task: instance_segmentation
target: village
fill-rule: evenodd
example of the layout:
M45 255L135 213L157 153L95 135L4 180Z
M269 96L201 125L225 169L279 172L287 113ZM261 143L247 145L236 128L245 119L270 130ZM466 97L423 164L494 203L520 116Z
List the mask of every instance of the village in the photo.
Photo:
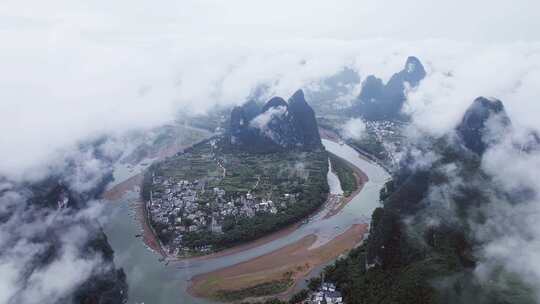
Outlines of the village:
M319 286L319 288L309 294L306 300L303 301L304 304L344 304L342 295L336 288L335 284L328 282L322 282Z
M184 239L186 234L202 232L208 232L214 234L222 234L224 222L240 217L250 218L262 214L275 214L285 211L288 205L294 203L296 195L284 193L277 203L269 199L257 197L250 192L243 194L228 194L225 190L218 187L209 187L211 179L181 180L176 180L172 177L157 176L153 172L152 181L153 188L160 190L150 192L150 200L146 205L147 211L154 229L160 229L157 235L173 235L168 242L162 239L163 247L169 254L180 255L193 251L201 253L208 253L214 251L211 245L192 247L186 246Z

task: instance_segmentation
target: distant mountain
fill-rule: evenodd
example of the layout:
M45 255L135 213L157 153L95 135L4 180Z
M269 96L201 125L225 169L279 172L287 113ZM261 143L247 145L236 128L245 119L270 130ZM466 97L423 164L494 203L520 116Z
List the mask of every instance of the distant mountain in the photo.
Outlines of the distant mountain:
M306 101L302 90L297 90L287 103L282 97L275 97L266 102L262 107L252 100L243 105L233 109L231 113L229 133L230 139L230 144L236 147L254 152L271 152L287 150L294 150L311 151L321 149L322 145L314 112Z
M483 97L478 97L466 111L461 122L456 128L457 133L467 148L478 154L482 154L488 146L497 142L506 128L510 126L511 122L507 114L501 101L496 99L490 99Z
M388 83L384 84L382 80L372 75L368 76L362 84L362 90L351 110L362 117L367 120L400 120L404 118L400 112L406 99L405 93L406 87L415 88L420 84L421 80L425 78L426 74L424 67L418 58L412 56L407 58L406 62L403 69L391 77Z
M308 85L305 91L306 97L310 102L311 106L319 113L330 112L346 107L354 96L356 89L360 86L361 80L358 72L348 67L344 67L336 73L330 76Z

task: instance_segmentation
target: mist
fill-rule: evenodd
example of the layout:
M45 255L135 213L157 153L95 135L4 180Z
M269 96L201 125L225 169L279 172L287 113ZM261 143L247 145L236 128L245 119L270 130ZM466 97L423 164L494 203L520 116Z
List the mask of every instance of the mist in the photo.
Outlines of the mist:
M412 109L425 125L446 123L437 130L451 124L468 100L478 93L495 95L509 103L509 111L521 111L523 115L534 112L511 106L534 98L530 88L538 79L539 50L538 37L539 18L534 17L536 1L517 1L510 5L503 1L478 1L473 4L463 1L434 6L430 1L419 1L413 4L372 1L345 1L338 5L323 1L276 2L255 4L248 1L184 1L180 3L168 1L155 5L144 2L106 1L83 2L57 0L52 2L4 1L0 6L0 37L3 41L0 62L4 72L0 77L0 128L4 131L0 141L0 174L20 179L52 159L62 150L73 148L77 141L102 134L117 134L133 129L150 128L173 120L177 112L203 112L217 104L229 105L242 103L254 88L262 84L270 85L272 94L288 96L296 90L348 66L358 71L362 78L371 73L387 78L401 67L405 57L414 53L428 66L430 74L421 88L410 97ZM483 9L488 4L491 11L486 14ZM450 109L449 113L441 108L442 103ZM459 13L459 21L452 20Z
M21 220L28 202L24 192L15 187L15 183L39 180L61 172L73 190L82 193L103 182L112 165L128 147L124 137L132 131L145 131L172 122L180 115L203 114L216 107L242 104L261 85L268 87L267 96L289 96L298 89L309 87L347 67L357 72L362 80L373 74L386 81L403 66L408 55L419 57L428 74L418 87L407 92L406 112L412 119L415 131L410 134L411 141L422 134L437 137L452 131L476 96L493 96L503 101L514 126L513 137L522 138L532 130L540 131L540 88L540 2L532 0L502 1L457 1L441 3L428 0L408 1L345 0L338 3L330 1L232 1L202 0L148 2L140 0L130 1L6 0L0 3L0 116L0 215L8 211L13 214L10 220L0 224L0 245L10 249L0 255L0 272L6 276L0 281L0 303L30 303L37 298L64 299L77 285L97 270L108 267L100 256L80 257L80 241L95 230L77 230L78 220L96 221L104 217L93 205L73 218L65 214L47 215L35 223ZM533 225L539 221L538 176L539 155L535 152L525 156L508 140L487 152L482 161L483 168L510 191L525 185L535 190L535 196L520 206L505 201L489 212L493 220L478 228L478 237L488 245L478 254L483 258L478 277L501 265L540 284L540 267L524 267L520 264L539 265L540 231ZM37 227L46 226L56 230L64 222L76 229L62 238L60 258L46 269L38 270L21 285L22 270L18 266L30 264L44 249L43 243L32 244L30 240L41 235ZM359 138L366 129L361 120L351 120L343 127L347 137ZM106 137L105 143L98 148L107 161L80 145ZM437 160L437 155L419 153L415 165L423 167ZM76 276L69 284L50 279L58 274L69 275L68 269L77 269ZM498 225L512 227L522 221L530 224L523 230L509 229L501 231ZM432 196L442 197L454 190L450 189L432 189Z

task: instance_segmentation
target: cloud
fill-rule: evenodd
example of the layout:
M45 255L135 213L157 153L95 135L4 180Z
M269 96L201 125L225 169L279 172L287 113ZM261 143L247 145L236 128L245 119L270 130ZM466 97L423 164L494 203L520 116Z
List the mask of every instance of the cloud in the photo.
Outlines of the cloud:
M51 263L46 265L41 269L32 273L26 282L27 286L20 296L21 303L43 303L43 301L54 303L63 298L68 297L79 285L88 280L94 271L99 268L104 264L103 260L98 256L94 256L90 258L81 258L80 253L81 247L74 247L71 237L82 237L83 240L87 240L86 230L79 227L82 231L76 236L71 232L67 234L70 238L63 242L60 256Z
M341 134L344 138L353 139L359 139L363 138L366 134L365 135L366 129L366 125L362 119L358 118L354 118L349 120L342 126Z
M173 120L177 112L204 111L218 104L226 105L242 103L252 90L261 83L270 84L275 95L286 96L303 86L330 75L349 65L363 75L376 74L386 78L399 69L408 55L417 55L431 66L432 74L413 101L413 106L425 120L451 123L455 117L436 107L421 107L419 103L448 104L448 108L460 110L464 103L480 93L500 96L501 90L481 90L485 83L492 83L492 88L509 87L507 80L514 81L514 91L505 91L521 100L534 97L530 91L537 79L534 68L539 56L529 41L539 40L538 18L527 18L538 4L534 1L514 1L511 5L501 1L454 2L435 6L428 0L416 1L412 10L409 3L367 0L361 2L346 0L337 5L327 1L310 1L255 3L240 0L224 2L211 0L174 2L168 0L157 5L139 1L96 1L90 2L61 0L24 2L9 0L0 3L0 38L3 42L0 60L4 73L0 76L0 129L4 130L0 140L0 175L22 178L36 167L53 159L59 150L71 147L81 138L151 127ZM451 42L456 40L475 41L481 46ZM513 47L490 45L493 41ZM468 89L473 82L478 86L476 90ZM515 46L515 39L526 41ZM487 4L491 8L488 13L483 9ZM445 76L451 70L455 78ZM459 13L460 23L454 22ZM516 85L515 76L522 81Z
M386 80L402 67L408 55L418 56L425 64L428 76L417 89L408 92L407 110L420 130L432 135L443 134L454 127L472 100L479 95L495 96L504 102L517 129L538 129L540 66L540 19L535 14L540 9L538 1L457 1L435 4L430 0L403 2L374 0L320 1L274 1L270 2L201 0L165 1L158 4L140 0L94 1L53 0L49 1L26 1L4 0L0 5L0 65L2 69L0 76L0 176L7 176L12 182L1 182L0 214L14 211L14 219L0 224L0 248L8 248L0 254L0 303L38 293L53 299L69 293L73 283L55 281L53 275L64 272L67 267L80 270L80 278L87 277L89 270L102 267L99 257L81 258L77 253L78 239L70 238L62 241L62 253L56 262L24 279L28 285L22 289L23 265L29 265L46 248L44 242L30 242L42 229L73 220L61 214L36 217L34 221L25 221L25 193L9 190L17 181L41 178L48 174L61 173L74 190L87 191L101 182L112 164L129 146L122 138L128 131L148 129L174 120L178 113L204 112L216 105L241 104L258 85L268 84L270 95L288 96L299 88L314 83L349 66L364 77L373 73ZM535 189L537 158L502 149L488 152L483 166L510 186L531 185ZM537 231L530 227L534 242L524 244L522 253L530 263L536 262ZM487 246L486 257L504 256L514 251ZM81 148L80 144L105 136L109 139L97 148ZM351 135L362 134L362 122L350 120ZM536 222L535 201L531 201L527 221ZM101 217L99 212L91 209L79 214L95 218ZM98 150L109 156L111 160L97 157ZM510 229L508 237L523 240ZM421 155L431 161L437 158L431 154Z
M483 134L484 139L491 144L479 160L474 155L458 154L461 158L442 166L437 166L435 171L431 166L441 160L446 161L455 158L458 147L453 129L460 120L463 110L440 104L428 104L425 109L431 109L436 118L428 119L413 112L414 123L403 133L408 139L404 142L413 146L405 149L412 160L406 164L414 169L431 168L432 182L423 203L426 207L414 217L405 221L409 227L424 229L433 225L446 225L452 227L464 227L471 244L475 260L474 277L481 285L486 293L504 290L517 295L532 295L539 299L540 267L536 267L540 260L540 230L535 223L540 222L540 177L537 169L540 164L540 151L533 130L538 130L537 122L532 118L533 114L526 113L526 109L535 109L534 101L520 98L516 90L507 90L505 104L512 122L512 127L506 127L501 115L494 115L486 123L488 129ZM438 99L429 77L414 94L423 94L421 90L433 90L433 98ZM455 87L448 91L455 97L465 93L475 85L464 81L466 88L462 93ZM511 86L500 79L495 81L498 89L505 91ZM445 133L446 145L432 136ZM534 69L534 62L528 67L518 62L519 70ZM513 83L521 78L516 74L512 77L505 79ZM532 85L526 88L530 95L535 89ZM479 171L474 164L477 160L481 161ZM438 87L444 100L451 102ZM463 103L464 109L471 104L471 100ZM485 72L477 72L485 77Z
M540 43L517 43L515 44L503 44L484 46L480 45L454 44L448 44L448 57L442 57L435 61L429 61L430 70L429 75L415 92L409 92L407 112L411 113L417 125L432 134L442 135L457 125L467 107L471 104L473 99L479 96L494 97L502 100L510 116L514 118L514 123L523 126L540 129L540 125L534 113L539 110L538 95L538 90L535 84L540 80Z
M279 106L277 107L273 107L255 117L254 119L250 121L250 126L259 129L264 132L266 132L268 128L268 124L275 118L280 118L287 113L287 108L284 106Z
M437 167L436 171L432 169L430 173L441 176L429 188L426 200L426 208L417 214L412 223L424 227L433 223L437 225L444 223L453 227L468 227L468 236L473 245L474 255L477 263L473 273L489 294L489 288L496 287L511 290L517 294L529 293L532 289L538 299L540 292L536 287L540 282L540 267L535 266L540 262L540 230L536 224L540 219L540 177L536 169L540 164L540 152L536 149L522 150L531 141L531 137L523 136L529 129L521 129L515 126L505 129L496 124L498 116L487 124L493 128L485 134L489 138L496 136L498 140L481 156L481 171L464 167L461 160ZM441 158L435 149L424 154L413 148L411 154L413 167L426 168ZM471 198L467 191L477 191L477 197L463 202L463 196ZM458 145L448 136L450 146ZM523 287L532 286L531 290L517 290ZM510 117L514 122L517 117ZM414 139L422 141L421 137Z
M38 208L28 203L24 189L13 189L3 192L0 196L0 203L5 209L0 210L0 215L4 220L0 225L0 245L3 249L0 255L0 269L2 273L0 280L0 303L53 303L70 298L74 290L92 275L108 269L111 265L104 261L100 254L93 253L86 248L86 243L98 232L97 219L102 217L102 205L91 203L84 209L79 212L73 212L66 209L60 210L47 210Z
M540 177L536 169L540 163L540 152L536 150L527 152L521 150L522 144L521 140L526 139L511 133L499 144L488 150L482 160L482 168L493 177L493 183L500 189L512 194L511 198L503 197L493 198L491 203L485 208L486 216L486 222L481 225L477 225L476 235L485 245L481 249L482 262L476 272L482 277L489 277L498 267L502 266L509 272L518 274L522 279L535 286L540 284L540 267L535 266L540 262L540 231L536 224L540 219ZM534 291L540 296L539 290Z

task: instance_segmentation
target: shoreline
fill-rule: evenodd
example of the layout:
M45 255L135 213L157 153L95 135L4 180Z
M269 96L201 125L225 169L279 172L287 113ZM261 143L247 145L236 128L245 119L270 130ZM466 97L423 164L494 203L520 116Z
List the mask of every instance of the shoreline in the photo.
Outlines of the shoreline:
M238 245L213 253L205 255L200 256L188 257L167 257L168 260L172 262L180 262L201 261L224 257L232 255L258 247L265 245L273 241L287 236L291 234L298 229L301 223L296 223L269 234L253 241Z
M360 154L360 157L367 161L375 163L384 169L387 173L391 175L392 169L381 160L369 153L356 146L349 143L350 147L351 147ZM340 135L334 131L327 129L319 127L319 133L322 139L329 140L338 143L342 139Z
M142 229L141 233L144 243L151 249L169 262L178 262L201 261L224 257L246 251L264 245L273 241L287 236L295 231L302 225L301 221L278 230L255 240L216 252L205 255L188 257L178 257L167 253L163 247L160 241L149 222L146 205L140 196L135 204L135 210L138 217L137 219ZM111 202L119 201L127 192L131 191L136 187L142 187L142 172L118 184L104 193L103 198ZM307 220L314 215L326 209L331 199L331 194L329 194L327 200L315 211L306 217Z
M247 298L242 301L251 301L277 297L283 299L289 298L296 290L299 283L316 269L331 262L340 256L361 244L369 228L369 223L364 224L353 224L343 233L323 242L319 247L311 248L318 240L317 235L308 235L298 241L252 259L204 274L200 274L190 278L190 284L186 290L191 296L206 298L212 298L196 289L212 276L227 272L234 273L244 268L241 278L248 278L247 283L243 288L248 288L256 282L266 283L275 281L276 277L283 279L283 273L293 273L287 280L292 280L284 291L267 296L254 298ZM131 207L136 209L136 218L140 225L142 240L149 248L162 257L163 261L175 263L194 261L202 261L216 259L236 254L262 246L278 239L284 238L293 233L302 225L301 221L276 231L256 240L206 255L187 257L179 257L168 254L163 247L150 225L145 202L139 198ZM327 200L317 210L306 217L307 220L322 212L323 219L327 219L336 215L363 190L364 186L369 179L365 173L350 162L345 160L348 166L353 170L358 188L347 197L329 194ZM102 196L107 200L118 199L127 193L141 186L143 173L139 173L113 187ZM321 133L321 137L339 143L339 137ZM225 281L237 282L233 277ZM300 264L299 256L303 262ZM292 253L291 248L296 248Z
M153 247L147 243L147 245L160 254L169 262L185 262L202 261L225 257L253 249L267 244L278 239L285 237L293 233L302 225L302 221L295 223L252 241L234 246L217 252L199 256L185 257L179 257L167 254L161 245L161 243L157 237L156 234L152 233L150 240L153 244L159 244L159 249ZM309 219L315 215L328 209L332 202L332 200L335 196L328 193L328 197L324 204L311 214L304 219ZM144 224L146 229L144 230L153 231L152 227L148 222L148 218L145 214ZM325 219L337 214L338 212L336 212L329 216L327 215L334 210L330 208L328 212L324 217ZM140 203L142 209L146 210L144 202ZM340 206L338 211L340 211L344 206ZM350 197L349 201L352 200L353 196Z
M261 246L265 245L276 240L290 235L300 227L302 223L298 222L271 233L258 239L213 253L205 255L188 257L180 257L169 254L165 250L149 222L145 201L139 198L139 201L135 203L135 209L141 229L142 240L146 245L156 253L169 262L178 262L201 261L229 256ZM355 166L346 160L344 160L350 167L353 171L359 188L347 197L342 197L336 202L336 195L329 193L326 202L322 205L314 212L306 217L307 219L320 212L329 209L322 219L327 219L337 214L362 190L364 185L369 179L365 173ZM128 192L138 187L142 186L143 173L141 172L114 186L103 194L103 198L113 202L119 200ZM330 140L334 142L338 143L340 138L335 132L320 128L321 138ZM194 145L207 139L204 139L192 145ZM185 149L190 148L185 146L180 149ZM165 153L166 156L171 153Z
M102 198L110 202L114 202L119 200L123 198L123 197L127 192L131 191L137 187L142 185L143 177L143 173L139 173L117 184L111 188L107 190L102 194Z
M296 242L277 249L271 252L243 262L193 277L187 291L191 296L222 301L224 299L215 299L222 292L237 293L247 289L254 288L260 284L268 284L273 282L287 274L292 274L289 278L293 283L284 291L271 295L259 297L246 297L240 301L245 302L262 301L272 298L286 300L292 296L297 285L314 270L336 259L341 255L357 247L363 240L369 228L369 223L364 224L354 224L344 233L333 238L323 245L312 250L310 248L317 240L317 235L309 235ZM322 219L326 219L336 215L354 198L362 191L369 178L364 172L349 161L344 160L353 171L358 187L355 191L347 197L342 197L338 202L334 202L340 196L329 194L329 198L324 208L329 209L327 214ZM327 133L321 137L338 143L340 138ZM326 258L317 257L321 250L331 250L331 254L326 253ZM353 241L344 247L336 246L346 240L351 241L351 237ZM334 204L330 203L333 198ZM297 259L301 256L301 261Z
M146 204L142 198L139 190L139 198L128 208L133 208L136 215L136 219L139 223L141 229L140 234L145 245L165 259L167 259L168 255L163 248L160 241L149 222L148 216L146 208ZM124 198L127 193L138 188L142 190L142 186L144 175L144 170L136 174L123 181L120 182L104 192L100 197L109 203L114 203ZM154 154L157 160L161 160L174 155L210 138L208 136L190 145L179 145L175 143L162 149Z
M369 177L361 170L348 161L336 155L334 155L344 161L353 171L353 175L355 176L357 187L358 188L347 197L342 197L338 204L336 208L332 208L329 213L324 216L324 220L325 219L329 218L337 214L357 195L361 192L365 184L369 181Z
M117 241L122 253L129 257L126 269L139 269L146 273L145 280L134 281L133 299L147 302L153 300L140 294L143 290L161 288L163 297L169 302L185 299L188 303L207 303L209 298L205 293L207 286L194 284L205 284L209 279L203 275L212 275L226 268L233 269L239 273L223 278L215 276L208 282L213 284L207 293L212 293L222 301L234 301L241 298L247 303L277 297L286 300L298 292L306 288L307 280L319 276L325 266L330 265L353 249L358 247L367 236L369 229L369 219L362 215L375 203L376 191L380 183L377 177L384 176L384 171L363 161L359 155L347 147L339 147L338 140L329 141L323 140L327 151L336 153L369 174L370 182L355 190L346 198L336 193L330 202L326 201L305 220L284 228L253 241L204 256L195 256L188 258L167 257L149 224L153 220L145 214L150 212L144 201L138 198L140 194L137 177L124 174L124 167L120 166L117 175L119 183L112 184L105 198L112 199L121 197L116 206L124 211L120 228L109 231ZM141 172L142 166L136 166L132 174ZM235 267L242 263L246 268L241 272ZM348 182L355 181L350 179L350 171L346 169ZM220 284L233 284L232 289L226 288ZM128 241L138 246L125 247ZM233 291L215 293L219 289Z
M363 240L369 228L369 224L355 224L344 232L322 245L315 248L310 247L317 242L318 237L312 234L304 237L298 241L247 261L223 268L207 273L194 276L187 291L191 296L217 300L215 292L236 291L252 287L270 281L275 281L289 274L293 282L286 290L274 295L255 297L248 297L241 300L245 302L258 301L276 297L283 299L290 297L298 283L315 269L330 262L354 248Z
M142 228L142 239L145 244L151 249L155 252L162 256L162 258L167 258L168 255L161 244L161 242L157 236L153 228L149 222L149 220L146 207L146 203L142 200L135 202L136 208L136 214L141 218L138 218Z

